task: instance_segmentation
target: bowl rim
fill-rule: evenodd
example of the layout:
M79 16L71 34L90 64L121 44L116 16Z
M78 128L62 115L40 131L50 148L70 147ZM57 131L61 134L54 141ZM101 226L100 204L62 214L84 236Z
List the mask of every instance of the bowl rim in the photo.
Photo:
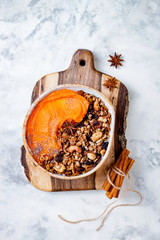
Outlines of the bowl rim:
M59 85L54 88L50 89L47 91L46 91L36 98L36 99L30 106L29 110L28 110L23 123L22 134L24 146L26 150L29 154L35 166L37 166L41 168L44 172L48 174L52 177L60 179L69 180L73 180L83 178L89 176L97 171L103 164L107 158L110 152L113 139L114 132L115 126L115 113L114 108L112 104L108 98L102 93L99 91L95 89L84 85L78 84L61 84L63 85ZM37 162L33 157L31 150L28 145L26 138L26 124L30 115L37 104L43 99L51 93L58 90L65 89L63 88L74 90L71 88L81 88L74 91L83 90L83 91L87 90L91 91L94 96L94 93L104 102L105 106L109 107L111 111L110 113L112 118L111 124L110 136L108 140L107 141L109 142L108 147L105 154L101 159L101 160L94 168L87 172L86 173L75 176L67 176L49 172L37 163ZM107 101L107 105L106 103Z

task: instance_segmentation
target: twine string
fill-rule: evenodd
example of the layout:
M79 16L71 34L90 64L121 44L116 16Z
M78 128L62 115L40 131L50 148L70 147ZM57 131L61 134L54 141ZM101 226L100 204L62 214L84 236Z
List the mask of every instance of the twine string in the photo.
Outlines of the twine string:
M120 190L125 191L120 197L108 205L102 213L96 217L87 219L82 219L75 221L71 221L64 218L59 214L58 217L62 220L66 222L74 224L82 222L87 222L96 220L104 216L99 226L96 230L96 231L100 230L100 229L103 225L107 217L113 210L114 209L119 207L130 206L136 206L141 204L143 198L139 191L135 190L130 188L131 182L130 175L125 173L115 166L112 169L114 172L124 177L124 178L128 178L129 183L127 188L117 187L111 180L109 174L111 170L109 168L107 175L107 179L111 185L115 188ZM115 204L117 202L121 199L128 194L129 191L134 192L139 195L140 199L137 203L119 204L114 206L107 212L107 211L111 205ZM105 214L106 212L106 215L103 214Z

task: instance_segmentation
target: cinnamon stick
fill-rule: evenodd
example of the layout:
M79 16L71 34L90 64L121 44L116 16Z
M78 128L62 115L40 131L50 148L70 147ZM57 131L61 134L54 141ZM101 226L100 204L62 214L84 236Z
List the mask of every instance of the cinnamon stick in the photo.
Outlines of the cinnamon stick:
M113 195L112 193L107 191L106 194L106 196L110 199L112 199Z
M116 173L116 178L114 184L115 186L119 187L119 186L122 176ZM120 164L119 162L118 169L122 170L124 165L124 157L126 156L122 156L122 157ZM111 191L112 196L114 197L115 193L117 189L113 187L113 189Z
M120 163L122 158L124 155L128 156L130 152L130 151L125 148L124 148L121 153L115 164L116 167L118 167L119 163ZM111 185L109 181L108 180L107 178L102 187L105 191L110 191ZM111 169L110 173L109 177L110 177L111 182L114 182L115 179L117 174L113 171Z
M128 149L124 148L121 153L118 159L122 157L123 155L128 156L130 152Z
M131 158L129 158L130 161L128 167L127 165L126 174L127 174L131 168L133 164L133 163L136 161Z
M123 156L121 163L121 164L117 167L121 170L126 174L128 173L134 162L135 161L127 156ZM110 199L112 199L112 197L118 198L120 191L119 189L115 188L112 186L110 190L106 192L106 196ZM124 177L118 174L117 175L115 179L114 185L118 187L121 187L124 179Z
M125 158L129 158L127 160L127 164L126 169L122 170L125 174L127 174L132 166L134 162L134 160L128 157ZM113 195L113 197L118 198L120 191L119 189L115 189ZM123 183L124 177L121 176L121 181L120 179L119 187L121 187Z
M129 157L127 156L123 156L122 160L124 163L122 169L120 166L119 169L123 171L122 172L126 174L126 170L129 163ZM118 179L116 183L115 181L115 185L120 188L121 188L124 178L124 177L118 174ZM115 188L114 187L113 196L113 197L118 198L120 190Z
M111 187L112 186L108 180L109 179L107 179L102 187L105 191L109 191ZM114 181L116 177L116 173L115 172L111 170L109 175L111 182L115 182Z

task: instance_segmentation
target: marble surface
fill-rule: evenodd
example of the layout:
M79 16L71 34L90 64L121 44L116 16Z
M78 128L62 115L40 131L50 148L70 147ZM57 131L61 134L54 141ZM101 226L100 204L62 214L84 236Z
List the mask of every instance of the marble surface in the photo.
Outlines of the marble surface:
M73 239L144 240L160 240L160 207L159 203L160 195L160 113L159 109L160 99L160 1L156 0L149 1L141 0L119 0L114 1L104 0L75 0L71 1L53 0L49 1L41 0L5 0L0 2L0 107L1 111L0 122L0 134L1 138L0 151L0 240L41 240L60 239L64 240ZM98 232L94 231L101 221L73 225L63 222L56 216L60 213L70 219L75 219L93 217L100 213L110 201L105 196L104 191L91 191L48 193L37 190L27 181L20 163L20 148L22 144L21 130L24 118L29 106L32 89L36 81L44 75L52 72L56 72L67 68L73 54L79 48L85 48L93 51L95 58L95 67L101 71L117 77L127 86L130 94L130 106L128 118L127 135L128 142L127 146L131 151L131 155L136 161L131 171L132 187L140 191L143 196L143 202L140 206L115 209L107 219L103 228ZM118 69L109 66L108 55L115 52L122 53L125 60L124 66ZM121 203L138 201L138 197L131 192Z

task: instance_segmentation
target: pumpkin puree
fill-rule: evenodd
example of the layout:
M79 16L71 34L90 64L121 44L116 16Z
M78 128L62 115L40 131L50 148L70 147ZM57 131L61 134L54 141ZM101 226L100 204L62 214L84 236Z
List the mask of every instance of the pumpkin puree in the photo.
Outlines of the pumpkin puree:
M40 102L37 105L33 110L31 114L28 119L26 127L26 136L27 142L32 152L34 158L38 163L42 154L47 155L50 159L55 154L61 149L61 145L57 140L57 131L62 125L66 120L69 121L81 122L86 114L88 109L89 103L84 97L80 95L76 92L72 90L67 89L58 90L53 92L47 96Z

